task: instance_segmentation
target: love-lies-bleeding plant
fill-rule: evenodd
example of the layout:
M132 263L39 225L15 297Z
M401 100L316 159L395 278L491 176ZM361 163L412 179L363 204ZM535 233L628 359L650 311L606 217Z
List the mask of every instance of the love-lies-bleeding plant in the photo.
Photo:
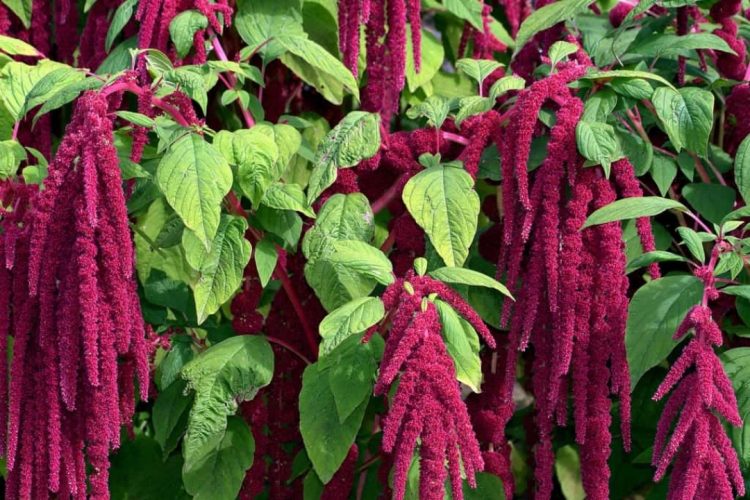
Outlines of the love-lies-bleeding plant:
M738 0L691 2L543 0L59 0L0 0L0 452L5 498L373 499L734 498L744 496L750 456L746 415L750 412L750 105L747 14Z

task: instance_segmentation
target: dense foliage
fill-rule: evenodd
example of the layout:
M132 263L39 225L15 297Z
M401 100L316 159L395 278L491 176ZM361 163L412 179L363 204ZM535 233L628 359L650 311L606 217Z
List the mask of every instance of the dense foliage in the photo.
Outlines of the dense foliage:
M152 0L0 0L0 449L6 498L402 499L607 498L729 499L744 496L750 471L750 204L750 76L746 46L750 25L739 0Z

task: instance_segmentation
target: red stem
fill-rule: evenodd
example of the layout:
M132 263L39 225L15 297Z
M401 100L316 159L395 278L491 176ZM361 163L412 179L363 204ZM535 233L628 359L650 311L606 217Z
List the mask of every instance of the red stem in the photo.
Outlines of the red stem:
M272 336L266 335L267 340L272 343L276 344L284 348L294 354L304 362L308 365L310 365L311 361L299 351L292 346L287 342Z
M219 59L222 61L228 62L229 60L218 37L215 33L212 32L212 45ZM237 99L237 104L241 111L243 118L247 127L250 128L254 126L255 122L251 114L242 104L241 100ZM234 89L237 81L235 75L229 71L226 78L228 82L227 88Z
M163 110L172 116L178 124L186 128L191 128L192 124L183 116L179 109L165 102L161 99L156 97L151 97L151 104ZM118 82L103 89L100 93L105 97L116 92L129 91L139 96L144 94L144 91L137 85L133 82Z
M372 209L373 213L378 213L388 205L398 194L402 185L402 181L406 179L407 174L402 174L379 198L372 203Z
M274 270L273 276L281 282L282 286L288 297L302 325L308 345L312 354L317 357L318 349L318 345L315 334L308 321L303 307L289 278L285 270L278 267Z

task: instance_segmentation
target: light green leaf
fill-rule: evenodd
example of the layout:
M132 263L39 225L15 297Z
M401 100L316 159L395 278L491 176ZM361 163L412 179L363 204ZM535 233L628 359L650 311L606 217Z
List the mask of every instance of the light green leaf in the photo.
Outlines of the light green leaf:
M608 80L616 78L639 78L656 81L672 89L676 88L672 84L657 73L653 72L634 70L599 70L593 69L581 79L602 80Z
M190 283L194 293L198 323L203 323L208 316L216 312L237 290L241 285L244 269L250 259L251 244L243 237L248 224L245 219L223 215L214 239L208 252L200 239L192 231L184 231L182 241L186 259L189 265L198 272L197 280Z
M618 99L617 94L610 89L604 88L588 98L585 103L582 120L590 122L606 122L617 105Z
M587 159L591 161L594 165L601 165L608 175L611 167L611 163L624 157L622 148L612 126L606 123L596 122L579 121L576 127L576 140L579 152Z
M298 211L311 218L315 218L315 214L312 209L308 204L304 193L301 187L296 184L291 184L277 183L272 185L266 190L260 203L272 208Z
M4 141L0 141L0 179L4 180L15 176L20 163L27 158L26 152L22 145L14 140L8 140Z
M494 102L492 99L479 96L470 96L459 99L459 110L455 117L455 124L460 127L461 123L466 119L472 116L483 113L492 109Z
M473 327L456 313L452 307L443 301L436 300L435 305L439 314L442 326L442 332L447 350L454 362L457 380L468 386L474 393L479 393L482 379L481 362L479 355L480 344L478 336Z
M117 111L116 114L117 116L134 124L140 126L150 128L157 126L155 122L151 117L149 117L140 113L132 112L122 110L124 111Z
M442 65L445 58L443 46L437 38L430 32L424 29L421 32L421 67L419 73L415 70L412 42L410 32L412 26L407 25L406 54L406 80L409 91L413 93L430 82Z
M189 52L193 45L195 32L204 29L208 26L208 20L203 14L196 10L185 10L173 18L169 26L169 30L172 41L173 41L179 58L184 58Z
M221 202L232 186L232 173L230 167L219 153L199 135L190 133L184 136L172 144L157 166L156 182L170 205L184 222L185 226L194 232L197 237L208 250L218 228L220 219Z
M385 315L384 305L378 297L363 297L347 303L328 314L319 325L319 331L323 340L320 347L320 356L322 357L328 354L350 336L363 332L380 321Z
M497 69L503 66L501 63L492 60L480 59L465 58L463 59L459 59L456 63L456 67L458 70L463 72L479 84L480 90L485 79Z
M581 229L600 224L617 221L657 215L667 210L673 210L685 211L688 209L684 205L674 200L658 197L649 196L645 197L620 199L601 208L592 213L586 220Z
M584 500L586 497L581 478L580 459L577 450L571 445L566 445L557 450L555 462L555 471L563 493L565 500Z
M226 430L211 449L200 450L204 453L199 456L194 456L190 462L186 459L183 468L183 480L186 490L192 495L194 500L232 500L236 498L242 486L246 472L251 466L253 462L255 449L255 442L252 434L247 424L242 418L233 416L228 418Z
M113 16L109 26L105 41L105 51L110 52L112 45L117 37L130 20L133 15L135 7L139 0L126 0L119 5Z
M549 4L533 12L524 20L519 29L516 37L514 55L515 56L521 49L534 35L559 23L572 18L580 12L586 9L592 2L592 0L560 0L560 1Z
M750 285L732 285L721 288L720 292L729 295L741 297L750 300Z
M45 59L40 61L35 65L29 65L16 61L12 61L4 65L0 71L0 98L15 122L23 118L24 106L28 96L37 84L48 74L58 69L66 68L70 71L69 66Z
M309 263L324 255L327 255L333 251L333 242L341 240L357 240L370 243L374 234L374 218L368 199L361 192L347 195L337 193L327 200L319 212L315 225L306 233L302 246L302 250Z
M522 90L525 86L525 80L519 76L513 75L508 75L500 78L490 87L489 94L490 99L494 102L499 97L512 90Z
M267 285L275 269L278 259L278 254L274 243L269 238L264 238L257 243L255 247L255 259L256 267L261 284L264 288Z
M161 75L164 80L171 83L178 88L199 105L205 115L207 111L207 95L208 89L203 75L195 67L183 66L173 70L167 71Z
M562 61L568 57L568 56L577 52L579 47L573 43L565 41L557 41L549 48L548 55L551 65L554 69L558 62Z
M409 108L406 113L408 118L417 119L424 116L427 120L427 125L436 128L440 128L450 112L450 103L448 99L444 97L436 95L432 95L420 103Z
M629 305L626 335L626 347L631 376L632 388L636 386L641 377L650 369L662 362L679 342L672 340L673 334L686 315L689 309L700 302L703 294L703 286L700 280L690 275L664 277L647 283L635 293Z
M302 0L238 0L237 5L237 12L234 22L238 32L247 45L249 51L257 51L261 53L266 61L273 60L284 52L284 47L275 39L279 34L304 36L304 31L302 25Z
M363 160L373 157L380 148L380 121L378 115L360 111L352 111L340 123L329 132L320 144L313 163L313 168L308 185L307 201L310 205L317 199L319 195L335 181L337 168L353 167Z
M653 88L647 80L640 78L614 78L609 84L612 89L619 94L638 100L651 99L653 92Z
M677 174L678 166L676 162L671 158L660 154L658 154L653 157L651 168L651 174L653 179L659 190L660 196L666 196Z
M477 30L483 30L482 9L482 4L479 2L463 0L443 0L443 7L460 19L467 21Z
M493 278L477 271L471 269L456 267L442 267L429 273L432 277L446 283L482 287L494 289L508 297L512 297L509 291L504 285Z
M673 146L678 152L683 148L703 156L707 154L708 141L713 122L714 95L710 92L696 87L687 87L676 90L666 87L660 87L653 92L652 100L658 116Z
M24 115L37 106L48 101L51 97L57 93L60 88L64 88L72 84L82 81L85 77L84 73L68 66L60 65L59 67L51 71L38 80L28 92L25 97L24 103L19 114Z
M6 6L21 20L23 25L27 30L31 27L32 5L32 0L2 0L2 3Z
M734 162L734 171L736 184L741 196L746 203L750 203L750 136L747 136L740 144L737 150Z
M300 430L306 450L315 471L323 483L329 482L346 457L361 425L367 405L366 400L342 422L339 420L334 397L329 383L328 374L316 363L308 366L304 371L301 391L299 396Z
M37 57L41 55L36 48L21 40L0 34L0 51L12 56L22 56Z
M627 273L633 272L635 270L657 262L689 262L686 258L670 252L658 250L644 253L638 256L628 263L627 269Z
M677 231L682 238L689 251L699 262L703 263L705 260L705 252L703 246L703 242L698 234L693 230L687 227L681 227L677 227Z
M404 187L402 198L408 210L419 226L423 228L438 253L448 266L461 266L468 255L468 250L475 235L480 207L479 196L473 188L474 182L470 175L462 169L451 165L428 168L410 179Z
M269 384L273 376L274 364L273 351L265 337L254 335L231 337L210 347L182 368L182 376L188 383L188 387L195 391L195 399L188 418L188 427L183 444L183 454L185 458L183 477L208 480L205 474L199 474L221 445L226 435L237 429L228 429L228 418L235 414L240 402L253 399L259 389ZM188 492L195 492L201 488L200 481L191 482L188 486Z

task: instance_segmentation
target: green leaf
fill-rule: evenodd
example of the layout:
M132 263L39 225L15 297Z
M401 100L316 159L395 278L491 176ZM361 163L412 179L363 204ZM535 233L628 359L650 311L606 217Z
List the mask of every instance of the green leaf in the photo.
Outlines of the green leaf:
M600 80L608 80L618 78L625 78L629 79L634 78L639 78L656 81L672 89L676 88L671 83L658 74L653 72L634 70L599 70L593 69L581 79Z
M601 165L607 174L610 171L611 163L620 159L624 156L618 139L612 126L606 123L596 122L579 121L576 127L576 140L578 148L581 154L595 165Z
M306 367L303 375L302 388L299 396L300 430L306 450L315 471L323 483L329 482L346 457L361 425L367 405L366 400L342 422L339 420L334 397L329 383L328 374L321 370L317 362Z
M604 88L588 98L585 103L582 120L590 122L606 122L609 118L617 105L618 99L617 94L610 89Z
M384 307L381 299L376 297L362 297L347 303L330 312L319 324L319 332L323 340L320 346L320 356L323 357L331 352L349 337L363 332L380 321L385 315Z
M548 55L550 61L550 65L554 68L558 62L562 61L578 51L579 46L573 43L565 41L557 41L549 48Z
M566 445L557 450L555 462L555 471L563 493L565 500L584 500L586 497L581 479L580 460L578 453L573 445Z
M421 68L417 73L414 63L413 51L411 35L411 26L407 25L406 52L406 81L409 91L413 93L430 82L439 70L443 63L445 58L444 50L440 41L429 31L422 29L421 34Z
M735 54L726 41L716 35L709 33L693 33L680 36L666 33L663 33L658 36L645 38L645 42L639 44L630 48L629 52L650 57L671 57L679 55L690 55L689 51L696 50L712 50Z
M734 162L734 167L735 181L738 189L745 203L750 203L750 135L742 141L737 150Z
M119 117L136 125L149 128L155 127L156 125L155 121L151 118L147 116L140 113L133 112L127 111L117 111L116 114Z
M373 157L379 150L381 141L380 130L380 119L376 114L359 111L352 111L341 122L328 133L321 143L315 156L313 170L309 180L307 198L308 204L312 204L324 190L330 186L335 181L337 168L353 167L363 160Z
M486 472L479 472L475 474L477 484L476 488L472 488L467 481L463 481L463 490L464 500L505 500L506 498L502 481L497 475Z
M225 431L217 441L212 449L206 450L201 450L202 454L194 457L189 463L186 455L183 471L183 479L186 490L196 499L215 500L232 500L236 498L242 486L246 472L253 463L255 448L255 442L252 434L245 421L239 417L232 416L228 418Z
M627 273L633 272L635 270L657 262L688 262L687 259L679 255L670 252L657 250L655 251L647 252L640 255L627 264Z
M720 355L725 370L732 383L736 396L739 413L743 423L741 427L728 426L728 434L738 455L742 470L747 471L750 466L750 347L740 347L726 351Z
M463 72L479 84L480 90L485 79L497 69L503 66L501 63L492 60L464 58L465 59L459 59L456 63L456 67L458 70Z
M336 194L329 198L320 210L315 225L306 233L302 246L302 250L309 263L332 252L334 242L342 240L357 240L370 243L374 234L374 217L368 200L362 193L354 193L348 195Z
M117 37L130 20L133 15L134 10L139 0L126 0L119 5L113 16L109 26L105 41L105 51L110 52L112 45Z
M416 119L423 117L427 119L427 125L436 128L440 128L450 112L450 103L447 98L437 95L433 95L420 103L409 108L406 113L407 117L412 119Z
M201 240L191 231L184 231L182 242L188 264L199 273L197 280L191 283L194 293L198 324L203 323L208 316L216 312L237 290L241 285L244 269L250 259L251 245L244 237L247 226L246 219L223 215L212 243L207 251Z
M458 314L451 306L441 300L436 300L435 305L439 314L442 326L442 332L447 350L454 362L457 380L468 386L474 393L479 393L482 379L481 362L479 355L480 344L478 336L473 327L462 318Z
M154 428L154 437L161 447L164 457L168 456L177 446L186 429L188 415L193 399L185 394L187 385L184 380L177 380L168 386L166 390L160 392L152 410L152 421Z
M636 386L641 377L650 369L662 362L679 342L672 340L673 334L690 309L701 301L703 293L703 284L699 279L689 275L664 277L647 283L635 293L629 305L626 335L626 347L631 376L632 388Z
M703 242L698 234L693 230L687 227L678 227L677 231L683 240L690 253L702 264L705 260L705 252L703 246Z
M512 90L521 90L525 88L525 80L519 76L513 75L508 75L500 78L490 87L489 94L490 99L494 102L499 97Z
M350 71L335 57L325 49L305 36L290 35L283 31L281 36L276 35L275 40L279 43L293 56L303 61L316 70L319 76L312 78L308 72L299 70L299 66L295 67L290 67L300 78L316 88L321 94L334 104L341 104L341 99L328 92L323 82L330 79L340 84L358 100L359 96L359 88L357 82ZM286 65L289 60L286 56L281 59Z
M612 89L619 94L638 100L651 99L653 92L653 88L647 80L640 78L614 78L609 84Z
M207 95L208 89L203 75L195 67L183 66L173 70L167 71L161 75L164 80L171 83L178 88L199 105L205 115L207 111Z
M38 57L42 55L31 45L21 40L0 34L0 51L12 56L21 56Z
M278 254L274 243L269 238L264 238L257 243L255 247L255 259L256 267L261 284L264 288L267 285L275 269L278 259Z
M651 167L651 174L662 196L666 196L677 174L678 164L671 158L660 154L654 156Z
M234 490L234 496L239 491L245 471L252 462L252 452L249 445L251 435L244 422L231 423L239 402L251 400L259 389L269 384L273 375L274 365L273 352L267 340L262 335L232 337L210 347L183 368L182 376L188 383L188 387L195 391L195 399L188 418L188 426L183 445L183 453L185 460L183 475L188 492L195 494L200 491L209 496L211 492L204 489L204 485L209 485L222 495L213 498L235 498L228 495L229 490ZM249 457L236 448L227 456L221 455L223 449L234 448L233 444L245 444L245 452L250 451ZM225 485L213 484L212 474L219 483L222 479ZM245 432L239 428L240 423Z
M291 184L277 183L270 186L264 193L261 203L272 208L297 211L311 218L315 218L315 214L312 209L308 204L302 188L297 184Z
M512 297L509 291L504 285L493 278L477 271L471 269L456 267L443 267L428 273L434 278L440 280L446 283L482 287L494 289L508 297Z
M707 154L708 141L713 122L714 95L710 92L696 87L687 87L676 90L666 87L660 87L654 91L652 102L668 136L674 147L678 152L683 148L703 156Z
M111 459L109 486L109 492L113 500L128 500L136 498L140 500L161 500L167 498L171 500L187 500L191 498L184 489L180 475L180 471L183 461L181 456L174 454L164 460L158 442L144 434L138 434L134 440L123 440L120 448L112 454Z
M589 215L581 229L600 224L617 221L657 215L667 210L673 210L685 211L688 209L684 205L674 200L658 197L649 196L645 197L620 199L601 208Z
M304 36L304 31L302 25L302 0L238 0L237 5L237 13L233 22L238 32L247 45L250 51L259 51L267 61L274 59L283 53L285 49L276 39L279 34Z
M750 299L750 285L731 285L721 288L720 292L725 294L735 296L741 297L746 299Z
M172 19L169 26L169 30L171 38L174 43L178 57L182 58L186 57L193 45L195 32L204 29L208 26L208 20L201 12L194 10L187 10L180 13Z
M60 65L59 67L51 71L38 80L25 96L24 102L19 114L24 115L33 108L45 102L53 96L59 89L75 83L84 80L85 76L83 72L74 69L68 66Z
M32 6L32 0L2 0L2 3L10 9L22 22L24 28L28 30L31 26Z
M5 141L0 141L0 179L4 180L15 176L21 162L27 158L25 150L21 144L14 140L9 140Z
M45 59L40 61L35 65L30 65L14 61L5 64L0 71L0 99L5 105L6 109L10 114L15 122L23 119L24 106L28 96L35 86L39 82L48 74L58 69L65 68L71 70L68 66Z
M482 6L480 2L461 0L443 0L443 5L445 9L460 19L467 21L476 29L483 31Z
M489 98L478 96L470 96L459 99L459 110L454 120L456 125L460 127L461 123L467 118L480 114L492 109L493 105L493 101Z
M402 197L408 210L419 226L423 228L439 255L448 266L461 266L465 260L476 231L480 206L479 196L473 188L474 182L470 175L462 169L451 165L430 167L410 179L404 187Z
M682 195L699 214L706 219L716 224L721 224L723 218L731 212L735 201L735 191L730 187L717 184L692 183L685 185L682 189Z
M191 133L184 136L172 144L159 163L156 175L156 182L169 204L181 218L184 223L204 245L208 249L218 229L220 218L221 202L232 186L232 173L230 167L219 153L199 135Z
M260 204L267 189L280 178L283 172L280 163L280 152L270 128L264 128L256 125L253 129L237 131L232 142L233 148L234 164L238 165L237 176L238 183L244 195L256 206Z
M517 33L515 43L514 57L534 35L559 23L572 18L587 8L592 2L592 0L560 0L532 12L522 23Z

